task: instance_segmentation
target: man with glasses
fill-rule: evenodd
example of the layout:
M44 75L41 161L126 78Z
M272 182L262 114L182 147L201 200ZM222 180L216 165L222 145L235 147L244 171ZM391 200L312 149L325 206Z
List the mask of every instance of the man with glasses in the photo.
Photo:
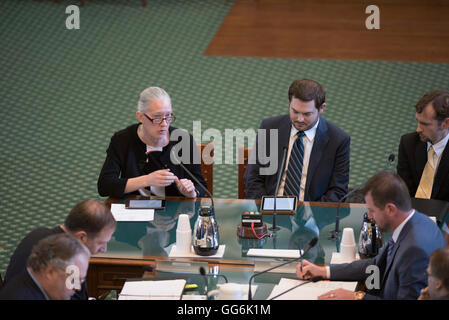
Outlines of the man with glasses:
M28 260L26 269L15 277L2 288L0 295L0 300L69 300L75 292L75 289L80 289L81 285L85 280L88 268L90 254L89 249L74 238L64 233L47 237L38 242L33 248Z
M449 300L449 248L441 248L434 251L430 256L430 260L429 265L426 271L426 274L428 282L428 286L421 290L421 294L418 300Z
M175 119L172 109L170 96L163 89L156 87L149 87L142 92L139 97L136 115L139 122L115 133L111 139L110 144L107 150L107 155L98 179L98 191L101 196L107 196L121 198L128 194L167 196L181 196L193 198L206 194L202 188L191 181L189 176L181 166L174 164L171 160L171 150L179 143L188 148L181 148L180 153L176 154L191 173L206 187L206 183L202 175L198 152L195 142L190 134L180 134L181 130L171 126ZM187 138L187 143L183 138Z

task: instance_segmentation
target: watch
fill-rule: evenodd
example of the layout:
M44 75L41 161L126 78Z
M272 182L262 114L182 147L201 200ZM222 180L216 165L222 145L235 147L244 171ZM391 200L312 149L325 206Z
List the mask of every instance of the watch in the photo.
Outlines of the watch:
M358 292L354 292L354 300L362 300L364 297L366 293L362 291L356 291Z

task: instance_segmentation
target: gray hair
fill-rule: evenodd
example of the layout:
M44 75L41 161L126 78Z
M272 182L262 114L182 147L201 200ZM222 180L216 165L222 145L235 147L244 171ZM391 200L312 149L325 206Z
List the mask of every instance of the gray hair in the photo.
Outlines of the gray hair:
M139 96L137 108L137 111L141 113L145 113L148 107L148 102L152 102L153 101L162 99L166 99L171 102L170 96L168 94L164 89L157 87L149 87L141 92Z
M35 272L40 272L51 265L55 266L60 269L65 270L67 266L72 265L75 257L81 254L85 254L90 259L90 253L89 249L76 239L64 233L52 235L40 240L37 244L33 246L32 251L27 261L27 266L31 268Z

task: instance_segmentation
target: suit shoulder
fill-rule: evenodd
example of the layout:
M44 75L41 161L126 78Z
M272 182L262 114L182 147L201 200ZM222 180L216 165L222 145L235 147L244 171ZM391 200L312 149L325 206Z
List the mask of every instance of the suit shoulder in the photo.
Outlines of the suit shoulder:
M410 144L415 144L421 142L421 141L417 132L410 132L412 133L408 133L401 136L400 143L409 145Z
M137 128L139 124L134 124L125 128L114 133L111 139L112 140L118 140L122 141L123 140L127 140L134 135L137 134Z
M342 139L346 139L350 138L349 134L347 133L342 129L333 123L328 120L324 119L325 118L320 118L320 121L324 121L327 124L328 130L331 136L338 136L342 138Z
M279 128L280 126L289 125L291 124L290 120L289 115L278 115L280 116L276 116L263 119L261 123L261 128Z

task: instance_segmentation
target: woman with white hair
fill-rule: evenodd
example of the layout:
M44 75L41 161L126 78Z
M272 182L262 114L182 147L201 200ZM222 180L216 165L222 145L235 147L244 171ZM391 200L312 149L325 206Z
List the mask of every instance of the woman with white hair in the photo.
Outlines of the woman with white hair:
M192 136L185 131L171 126L175 119L172 109L170 96L163 89L156 87L149 87L142 92L139 97L136 115L139 122L115 133L107 150L107 155L98 180L98 191L101 196L109 196L122 199L126 194L140 194L146 196L152 195L163 196L184 196L190 198L204 195L205 191L198 185L194 183L182 167L172 162L171 155L173 147L180 143L181 148L176 155L192 174L206 187L206 183L201 174L201 167L197 148Z

